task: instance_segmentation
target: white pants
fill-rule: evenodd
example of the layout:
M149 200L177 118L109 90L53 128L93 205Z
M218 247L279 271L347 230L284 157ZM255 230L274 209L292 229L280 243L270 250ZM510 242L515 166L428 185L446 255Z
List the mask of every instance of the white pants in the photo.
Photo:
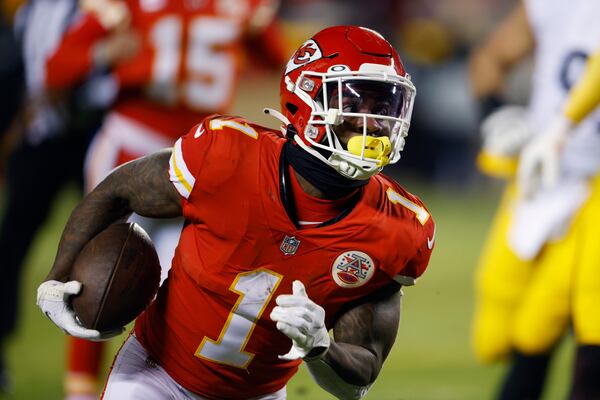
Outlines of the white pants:
M108 378L102 399L107 400L164 400L168 399L179 400L209 400L187 390L180 385L160 366L153 361L134 335L130 335L120 350L116 357ZM248 400L286 400L286 387L278 391L267 395L253 398Z

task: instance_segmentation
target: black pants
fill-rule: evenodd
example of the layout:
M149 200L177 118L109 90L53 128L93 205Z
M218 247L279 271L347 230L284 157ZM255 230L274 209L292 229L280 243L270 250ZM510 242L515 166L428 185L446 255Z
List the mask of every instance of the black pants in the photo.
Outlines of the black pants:
M82 189L83 163L86 149L89 142L89 135L82 134L78 135L73 134L47 140L34 146L23 142L12 154L8 160L4 215L0 229L0 252L2 259L0 266L0 346L15 328L19 303L20 278L24 259L36 233L45 220L56 196L66 183L75 182ZM53 260L49 255L48 262L48 271Z

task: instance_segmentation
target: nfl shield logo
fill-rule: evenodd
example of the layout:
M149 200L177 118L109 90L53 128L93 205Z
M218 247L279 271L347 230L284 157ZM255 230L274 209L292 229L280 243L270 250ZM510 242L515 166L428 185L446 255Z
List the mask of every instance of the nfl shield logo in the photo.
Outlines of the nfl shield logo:
M286 235L283 240L280 246L280 250L285 254L283 255L294 255L296 252L301 242L294 237L290 237Z

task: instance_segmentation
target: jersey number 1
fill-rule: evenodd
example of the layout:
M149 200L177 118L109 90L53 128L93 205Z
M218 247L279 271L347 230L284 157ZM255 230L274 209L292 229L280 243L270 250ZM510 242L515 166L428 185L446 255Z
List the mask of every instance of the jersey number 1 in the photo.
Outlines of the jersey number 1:
M238 274L229 289L240 296L230 312L217 340L204 337L195 354L196 357L239 368L246 368L255 355L245 351L245 347L258 321L281 281L283 276L272 271L264 269L257 270Z
M414 213L418 221L423 225L426 223L430 216L430 214L422 207L403 196L398 193L390 188L388 188L386 192L388 199L394 204L399 204L403 206Z

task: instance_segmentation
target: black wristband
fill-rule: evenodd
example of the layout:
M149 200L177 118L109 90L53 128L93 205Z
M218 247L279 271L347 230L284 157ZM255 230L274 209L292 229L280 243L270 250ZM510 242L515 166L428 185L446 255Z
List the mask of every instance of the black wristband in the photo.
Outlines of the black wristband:
M478 107L478 112L479 120L481 121L491 113L506 103L503 98L502 98L497 95L491 95L486 97L479 100Z

